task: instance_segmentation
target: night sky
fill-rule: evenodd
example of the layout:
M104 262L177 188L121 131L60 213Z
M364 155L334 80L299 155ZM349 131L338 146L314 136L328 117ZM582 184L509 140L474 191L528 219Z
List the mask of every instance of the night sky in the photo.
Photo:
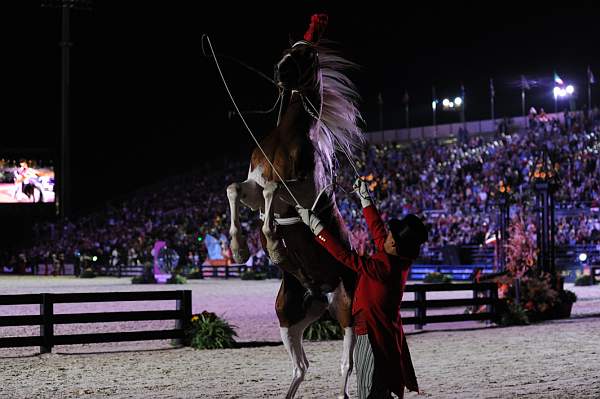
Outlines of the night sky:
M553 71L576 86L579 106L586 102L586 70L588 63L600 79L600 51L597 22L600 9L591 7L592 2L573 4L572 8L556 8L545 2L524 8L523 3L451 2L445 6L423 1L424 8L409 7L399 2L321 2L281 2L292 6L241 6L229 1L218 7L191 1L96 1L93 10L72 12L72 164L74 205L78 210L92 208L105 200L165 177L205 165L221 165L230 156L246 157L252 143L237 118L228 119L228 111L232 109L212 61L201 56L200 35L208 32L217 52L233 56L272 76L273 66L288 44L288 38L300 39L313 12L328 12L331 18L326 37L339 43L339 50L362 67L352 75L363 99L361 107L366 120L366 130L378 129L377 95L381 91L384 101L384 128L404 127L403 93L409 91L412 125L431 125L431 87L435 84L439 98L459 96L460 81L465 83L468 120L489 118L489 77L495 78L497 116L520 115L520 74L541 82L528 93L528 105L552 110L551 84ZM57 151L60 134L60 20L58 10L41 8L38 1L10 1L0 14L3 41L2 76L3 113L0 119L0 148L48 148ZM232 62L222 61L225 74L242 109L269 109L276 95L269 83ZM261 137L273 125L274 117L252 116L247 119ZM458 114L438 114L438 123L458 121ZM595 101L600 100L596 86Z

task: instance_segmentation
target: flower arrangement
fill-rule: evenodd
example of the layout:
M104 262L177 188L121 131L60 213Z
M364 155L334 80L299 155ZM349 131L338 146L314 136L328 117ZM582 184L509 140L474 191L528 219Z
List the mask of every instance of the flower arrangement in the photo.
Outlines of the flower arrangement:
M85 268L81 273L79 277L82 278L94 278L96 277L96 273L95 272L92 268L88 267L89 268Z
M169 284L185 284L187 283L187 279L179 274L173 274L171 277L166 280L166 283Z
M448 283L452 282L452 278L450 275L446 275L438 272L431 272L426 275L423 280L424 283Z
M501 324L526 324L530 321L536 321L560 317L569 317L572 303L576 301L576 295L570 291L556 289L551 274L538 272L535 268L537 261L537 250L535 246L535 232L528 229L522 217L516 217L511 225L509 239L507 245L507 273L496 280L499 285L499 298L503 300L501 319Z
M234 339L237 335L235 327L212 312L204 311L191 317L191 326L185 332L185 344L196 349L222 349L235 347L236 343Z

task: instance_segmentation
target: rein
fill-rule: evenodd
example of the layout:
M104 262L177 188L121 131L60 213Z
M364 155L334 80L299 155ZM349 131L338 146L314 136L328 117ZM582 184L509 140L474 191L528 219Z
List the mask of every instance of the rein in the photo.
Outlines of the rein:
M207 41L208 44L220 76L222 81L229 96L231 100L245 127L250 134L255 143L271 167L272 169L297 205L301 206L299 202L294 195L269 158L262 147L241 113L229 88L223 74L219 64L211 42L209 37L205 34Z
M204 48L204 37L206 39L209 49L227 93L236 111L253 140L272 169L290 195L297 206L301 206L299 202L291 190L273 164L262 147L240 111L223 74L215 52L209 37L207 34L203 34L201 41L203 54L206 56L206 52ZM291 89L292 95L297 93L300 97L304 109L318 124L322 124L328 129L327 125L322 121L321 116L322 109L319 112L309 99L299 89ZM278 87L280 92L276 102L272 108L264 113L272 112L279 102L278 124L279 124L283 107L283 96L286 89L283 85L277 84L276 82L260 72L236 59L230 58L265 78ZM289 225L301 222L300 217L291 217L289 218L275 218L275 223L283 225ZM350 155L344 147L338 142L338 148L340 148L348 160L354 171L356 176L361 178L355 163ZM333 182L323 188L319 193L311 208L313 212L320 198L327 188L336 184ZM299 66L295 60L289 53L283 58L290 57L299 70ZM308 72L298 74L303 78ZM321 89L321 105L323 101L323 93ZM294 44L291 48L303 42L301 41ZM264 215L261 215L261 219L264 219ZM276 77L278 72L276 69Z

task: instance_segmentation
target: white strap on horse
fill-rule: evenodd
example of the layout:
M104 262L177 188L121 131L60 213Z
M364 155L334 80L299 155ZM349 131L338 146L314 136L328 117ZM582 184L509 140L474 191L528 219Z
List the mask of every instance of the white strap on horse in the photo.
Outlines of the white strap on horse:
M275 216L274 219L276 225L287 226L295 224L302 222L302 219L298 216L293 217L281 218ZM312 206L311 207L311 211L315 212L315 209L323 193L330 187L334 185L334 183L330 183L330 184L323 187L317 196ZM264 221L265 215L261 210L259 214L260 221ZM292 205L294 204L289 204Z

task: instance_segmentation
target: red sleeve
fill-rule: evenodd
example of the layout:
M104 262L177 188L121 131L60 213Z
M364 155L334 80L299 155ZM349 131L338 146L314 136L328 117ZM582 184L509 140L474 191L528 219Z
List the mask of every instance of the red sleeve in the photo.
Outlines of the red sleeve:
M363 213L367 223L370 232L375 244L377 251L384 251L384 243L386 239L388 234L384 224L375 206L370 204L368 207L363 208Z
M358 273L364 273L377 280L385 281L389 275L390 271L389 267L390 266L380 262L376 262L371 258L359 256L355 251L352 251L342 244L337 238L332 235L324 228L315 239L337 260L345 266L353 270Z

